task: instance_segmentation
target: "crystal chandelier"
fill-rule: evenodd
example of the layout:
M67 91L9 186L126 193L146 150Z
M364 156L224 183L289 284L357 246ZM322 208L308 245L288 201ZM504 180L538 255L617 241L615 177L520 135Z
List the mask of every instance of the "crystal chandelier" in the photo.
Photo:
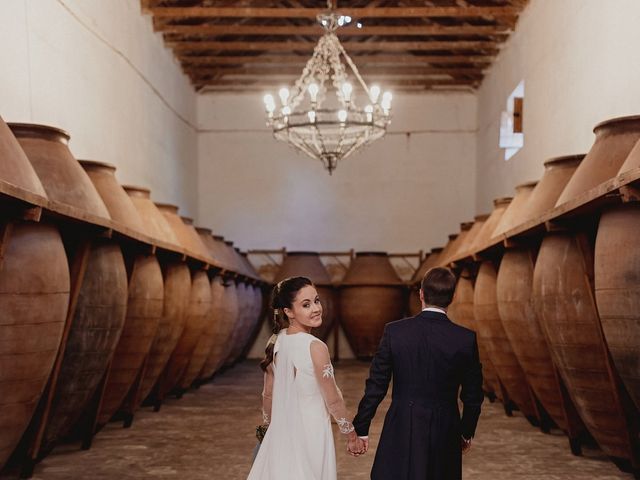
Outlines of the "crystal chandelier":
M297 150L314 159L320 159L330 174L336 168L338 161L349 156L360 148L384 136L390 119L392 93L388 92L381 94L380 86L374 85L369 88L361 77L355 64L347 54L334 32L339 27L351 21L350 17L342 16L331 11L331 0L328 1L329 12L319 15L318 20L325 29L325 34L321 37L303 71L291 90L283 86L279 91L279 106L271 94L264 95L264 100L267 116L267 125L272 128L276 139L287 142ZM350 73L362 88L367 98L364 107L358 106L353 84L349 77ZM341 55L346 62L346 67L340 60Z

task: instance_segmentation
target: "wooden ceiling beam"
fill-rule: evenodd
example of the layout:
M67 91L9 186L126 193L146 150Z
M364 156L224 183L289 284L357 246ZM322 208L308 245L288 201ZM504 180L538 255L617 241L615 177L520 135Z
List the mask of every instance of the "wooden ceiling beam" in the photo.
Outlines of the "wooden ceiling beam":
M486 50L496 54L498 50L498 43L491 41L456 41L390 42L377 42L373 43L357 42L342 42L347 53L367 51L431 51L454 50ZM195 51L208 50L221 51L286 52L297 51L312 52L316 45L315 42L296 41L268 42L257 42L191 41L174 41L167 42L167 46L177 52L184 51Z
M478 85L479 81L475 79L442 79L418 78L416 79L400 79L386 83L385 86L390 88L402 86L431 85L429 86L442 85L452 86L467 85ZM281 87L281 82L270 82L269 79L257 79L213 80L209 82L203 79L193 82L196 84L203 85L226 86L248 86L253 85L258 86L264 90Z
M486 18L505 17L516 17L520 14L521 8L510 6L505 7L485 6L454 6L450 7L442 6L432 6L430 7L389 7L339 8L335 11L341 14L350 16L355 19L372 18L425 18L458 17L467 18L482 17ZM249 7L199 7L147 7L146 10L153 14L156 18L300 18L315 19L318 14L325 13L327 9L313 8L289 8L277 7L271 8Z
M418 65L431 63L444 64L489 64L495 57L491 55L480 55L476 56L454 55L431 56L421 55L362 55L356 53L350 56L357 63L364 63L371 65L393 64L398 65ZM179 61L183 64L192 66L201 65L207 66L252 64L305 65L309 59L309 56L294 55L224 56L210 56L178 56Z
M454 36L467 35L506 35L510 34L510 29L503 26L483 26L467 25L453 26L431 25L406 25L402 26L366 26L362 28L348 27L340 29L336 32L340 37L353 36L443 36L450 35ZM301 35L318 36L324 34L321 26L304 26L226 25L159 25L158 30L166 34L172 34L206 36L241 36L274 35L278 36L289 35Z
M423 76L430 75L483 75L482 69L471 67L452 68L446 67L441 68L433 67L403 67L399 66L389 67L377 67L364 67L359 69L360 74L364 76L387 75L419 75ZM260 67L248 68L201 68L185 67L185 73L192 75L210 75L214 76L223 75L236 75L259 76L265 77L270 75L289 76L300 76L301 70L296 67L289 67L275 66L271 68Z

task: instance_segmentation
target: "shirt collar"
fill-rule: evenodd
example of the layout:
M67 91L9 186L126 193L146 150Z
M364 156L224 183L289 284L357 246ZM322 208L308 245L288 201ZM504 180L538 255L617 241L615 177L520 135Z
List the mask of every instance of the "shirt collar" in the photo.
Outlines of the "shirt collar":
M422 312L434 312L441 313L446 315L446 311L444 309L436 307L427 307L422 310Z

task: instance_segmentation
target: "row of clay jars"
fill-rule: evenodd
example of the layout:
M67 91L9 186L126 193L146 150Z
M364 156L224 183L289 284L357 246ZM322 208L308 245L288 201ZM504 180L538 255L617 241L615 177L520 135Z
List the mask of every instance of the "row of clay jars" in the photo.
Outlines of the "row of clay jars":
M67 433L88 403L106 371L120 337L125 319L127 299L127 275L121 249L113 240L98 239L83 231L66 230L63 234L71 272L71 282L79 282L79 292L73 307L73 316L59 374L56 379L54 393L40 451L41 455L51 449L59 439ZM108 210L87 175L68 149L69 136L63 131L50 127L14 124L10 126L34 168L43 185L49 200L73 211L109 219Z
M585 430L572 402L568 396L552 359L543 333L533 308L532 297L533 271L538 248L538 242L530 242L527 244L507 247L500 262L496 285L498 309L501 321L514 353L525 374L527 382L551 419L569 436L571 448L574 453L579 453L579 439ZM558 158L545 162L545 171L540 182L524 184L516 188L516 197L505 213L501 222L494 233L498 236L518 225L542 214L554 206L564 187L584 156L578 155Z
M380 341L386 323L402 318L405 312L406 298L406 287L397 274L391 263L387 254L383 252L358 252L352 261L340 287L340 317L345 333L354 352L358 358L365 359L373 357Z
M0 471L18 443L32 416L52 370L62 337L69 302L70 282L67 258L59 231L56 226L43 222L32 222L0 218L0 311L0 325L3 340L0 344L0 389L3 393L0 397ZM0 159L2 166L0 173L0 182L16 187L45 199L46 193L37 175L24 152L4 121L0 117Z
M594 288L594 248L597 219L584 219L576 230L554 231L548 232L542 242L534 269L533 286L533 303L541 321L554 361L584 423L603 450L610 456L629 460L635 465L640 465L640 455L635 443L638 435L638 409L628 398L612 362L595 301ZM557 206L584 195L591 189L614 176L619 172L633 147L640 138L640 117L628 117L604 122L595 128L596 141L557 200ZM624 278L626 268L638 254L635 239L630 241L625 248L618 248L612 253L617 241L607 237L627 231L626 227L607 232L608 218L604 217L603 229L597 233L600 241L599 278L607 284L608 279L623 276L618 283L625 290L632 284L635 273L628 280ZM617 316L616 309L629 300L623 291L612 292L599 288L604 317ZM611 259L615 256L625 256L621 271L618 263ZM637 313L629 308L628 313L637 317Z
M411 286L409 297L409 301L408 310L410 315L414 316L420 313L422 307L420 299L419 290L421 287L421 282L427 271L437 265L439 256L443 249L444 248L438 247L430 250L430 251L425 257L414 274L410 282Z

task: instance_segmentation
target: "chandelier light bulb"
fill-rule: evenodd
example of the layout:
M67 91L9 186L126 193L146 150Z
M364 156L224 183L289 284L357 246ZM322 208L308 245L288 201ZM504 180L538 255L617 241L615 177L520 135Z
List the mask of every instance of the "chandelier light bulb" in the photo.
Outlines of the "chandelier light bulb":
M288 88L284 87L282 87L279 91L279 96L283 105L286 105L288 101L290 93Z
M339 26L343 26L345 22L345 18L344 16L340 16L338 19L338 24Z
M274 112L276 107L275 106L275 102L273 96L270 94L266 94L263 98L266 110L270 114Z
M381 103L381 106L385 112L386 115L390 109L391 105L392 96L391 92L386 91L383 95Z
M369 90L371 102L375 104L378 100L381 91L379 86L377 85L373 85Z
M353 90L352 84L348 82L344 82L341 87L342 93L344 98L346 102L350 102L351 94Z
M309 120L311 123L315 123L316 117L316 112L312 110L308 112L308 116Z
M291 108L288 106L286 106L282 108L282 114L286 116L290 115L291 113Z
M364 110L366 114L366 118L368 122L371 122L373 118L373 107L372 105L369 105L365 106Z
M339 110L337 115L340 122L344 123L346 121L347 117L347 111L345 110Z
M349 23L353 20L352 19L351 17L347 15L348 16L343 17L345 18L345 23Z
M312 102L316 102L318 91L319 93L319 88L318 84L314 82L314 83L309 84L308 89L309 94Z

